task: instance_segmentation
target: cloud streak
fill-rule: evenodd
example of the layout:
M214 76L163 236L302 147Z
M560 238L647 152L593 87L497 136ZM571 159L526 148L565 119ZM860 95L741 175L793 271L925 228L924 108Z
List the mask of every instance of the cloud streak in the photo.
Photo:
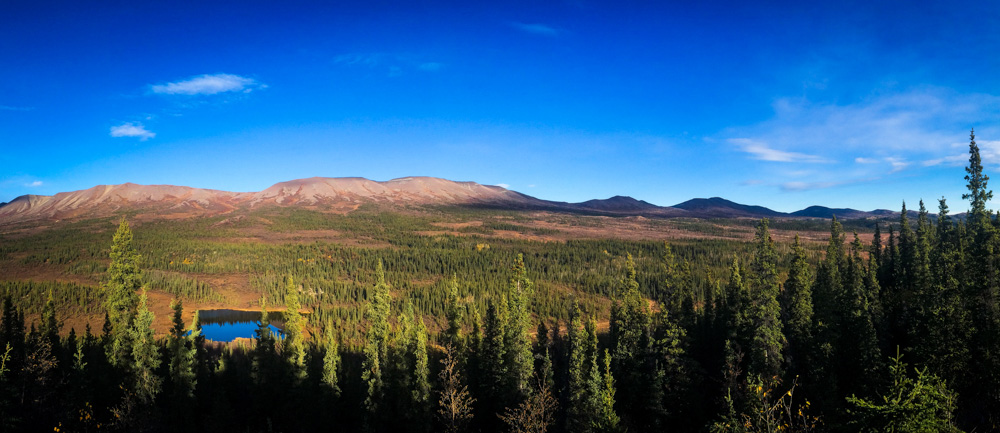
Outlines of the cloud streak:
M390 53L349 53L336 56L333 61L334 63L346 66L359 67L366 67L372 69L384 69L389 77L397 77L403 75L404 72L410 70L417 70L429 73L441 71L446 65L439 62L419 60L419 56Z
M754 167L747 178L768 179L765 185L786 192L795 192L844 187L850 185L876 182L901 173L927 174L932 167L958 167L967 163L968 129L974 125L983 138L1000 136L1000 128L993 126L1000 117L1000 96L985 94L959 94L951 90L938 88L925 88L890 94L880 94L848 104L816 103L800 98L777 99L772 105L773 113L770 118L752 125L728 128L721 132L719 139L748 159L767 162ZM979 146L984 165L1000 167L1000 141L979 140ZM805 164L809 166L809 175L799 172ZM779 167L800 169L782 171Z
M831 161L819 156L796 152L783 151L769 147L766 143L746 138L735 138L727 140L729 143L735 145L742 151L751 155L752 159L774 162L805 163L827 163Z
M509 24L516 29L526 33L537 35L548 36L552 37L557 36L562 33L559 29L543 24L537 23L529 23L513 22Z
M237 75L220 73L200 75L181 81L152 85L151 89L153 93L167 95L185 95L189 96L200 95L212 95L231 92L248 93L254 90L265 88L267 86L253 79Z
M850 160L863 164L876 159L884 161L889 156L902 159L932 160L954 154L954 144L962 142L959 134L967 133L969 127L988 120L1000 118L1000 96L981 94L960 95L945 89L923 89L894 94L876 96L851 104L819 104L796 98L782 98L773 103L774 115L769 119L751 126L730 128L723 134L759 143L766 143L770 149L781 149L786 152L818 156L825 159ZM860 151L877 157L851 158L844 154Z
M110 127L110 137L136 137L143 141L156 137L156 134L148 130L140 123L129 122L121 125Z

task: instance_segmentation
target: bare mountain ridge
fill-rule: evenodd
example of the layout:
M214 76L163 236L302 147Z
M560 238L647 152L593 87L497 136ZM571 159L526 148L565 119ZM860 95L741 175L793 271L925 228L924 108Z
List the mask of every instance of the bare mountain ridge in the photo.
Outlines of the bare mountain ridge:
M169 185L140 185L129 183L118 185L101 185L83 190L59 193L52 196L29 195L21 196L0 207L0 223L48 219L58 220L89 216L106 216L123 209L154 210L164 215L171 214L198 216L226 213L241 207L253 207L269 205L344 208L350 209L361 203L417 204L476 204L519 207L545 207L547 202L496 186L483 185L473 182L457 182L431 177L410 177L381 182L360 178L327 178L315 177L278 183L260 192L234 192Z
M484 185L473 182L459 182L433 177L407 177L383 181L375 181L358 177L332 178L315 177L277 183L260 192L234 192L170 185L141 185L130 183L118 185L100 185L84 190L59 193L52 196L24 195L0 206L0 224L37 220L57 220L111 215L122 210L144 211L159 217L191 217L224 214L240 208L254 208L260 206L300 206L324 210L351 210L364 203L380 203L394 205L462 205L509 209L540 210L609 215L639 215L652 217L733 218L777 217L782 218L828 218L834 215L840 218L886 218L899 213L890 211L863 212L851 209L833 209L815 206L793 213L782 213L764 207L740 204L717 197L706 199L693 199L674 206L660 206L625 196L571 203L543 200L497 186Z

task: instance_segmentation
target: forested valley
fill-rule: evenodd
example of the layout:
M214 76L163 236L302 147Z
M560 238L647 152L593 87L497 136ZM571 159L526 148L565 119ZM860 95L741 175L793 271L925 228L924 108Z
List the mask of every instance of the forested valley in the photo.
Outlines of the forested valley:
M755 221L751 241L710 238L671 242L604 240L549 242L483 240L476 237L414 235L408 219L380 213L377 229L349 216L338 220L336 229L366 231L372 244L352 247L312 243L283 246L177 240L158 222L134 227L123 217L113 237L71 228L38 237L1 239L0 263L60 265L73 275L102 274L100 285L4 279L0 332L0 421L3 431L79 431L612 432L889 432L1000 431L1000 216L986 209L992 195L973 136L966 170L968 213L953 219L943 198L933 214L921 201L915 219L904 206L898 219L862 222L831 220L825 245L799 240L775 241L774 229L796 230L796 221ZM256 339L248 344L223 344L205 340L197 317L185 321L185 304L228 301L225 295L180 272L245 272L263 313ZM170 331L158 336L148 298L153 289L173 297ZM331 229L312 214L290 212L279 224ZM66 330L62 318L97 314L103 326ZM540 233L515 221L467 231L506 230ZM282 311L283 337L270 332L268 311ZM865 242L852 228L872 235Z

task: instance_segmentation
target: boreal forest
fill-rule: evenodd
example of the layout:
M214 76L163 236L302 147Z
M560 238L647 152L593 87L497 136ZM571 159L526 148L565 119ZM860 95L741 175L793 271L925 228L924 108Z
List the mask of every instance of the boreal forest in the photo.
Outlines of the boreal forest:
M128 213L115 218L115 231L95 229L108 221L77 221L0 239L2 318L0 332L0 430L14 432L155 431L342 432L1000 432L1000 216L987 208L993 195L973 135L966 170L968 211L953 218L944 199L900 212L896 218L867 220L682 222L705 234L673 240L599 239L546 242L530 239L549 232L520 223L518 214L495 210L463 210L489 217L484 225L459 227L456 234L419 234L435 228L422 219L372 208L336 216L286 209L269 209L270 230L294 236L294 230L332 230L364 234L355 245L317 242L248 243L232 233L254 219L131 222ZM238 275L253 298L238 305L261 313L256 338L226 343L205 339L195 305L236 303L216 282L218 275ZM13 269L52 269L79 278L60 281L19 277ZM811 224L824 224L822 240L794 235ZM742 228L749 234L745 239L713 235ZM170 299L170 310L154 312L154 299ZM520 234L518 238L488 237L496 229ZM282 333L271 332L271 321L282 323Z

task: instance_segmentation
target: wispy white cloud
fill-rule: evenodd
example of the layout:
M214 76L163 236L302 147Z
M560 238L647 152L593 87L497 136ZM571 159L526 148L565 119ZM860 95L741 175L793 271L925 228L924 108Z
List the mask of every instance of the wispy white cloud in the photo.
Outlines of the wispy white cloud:
M892 168L890 173L894 173L900 171L904 169L910 165L910 163L900 158L896 157L888 157L884 159Z
M968 148L969 142L957 142L949 146L953 149L950 154L928 159L922 161L921 165L927 167L943 165L948 166L963 166L967 164L969 159ZM980 150L980 155L983 165L1000 166L1000 140L977 140L977 145Z
M249 93L257 89L266 88L266 85L253 79L237 75L220 73L200 75L181 81L152 85L151 89L153 93L171 95L212 95L221 93L234 92Z
M510 187L510 185L505 183L499 183L495 185L501 187L505 189L509 189Z
M883 181L888 177L938 166L963 166L967 161L968 131L971 126L984 125L975 132L982 138L1000 137L1000 127L994 126L1000 118L1000 96L985 94L959 94L949 89L925 88L890 94L880 94L848 104L824 104L798 98L777 99L772 105L773 115L768 119L752 125L728 128L715 137L752 160L796 164L766 165L748 169L747 178L768 179L765 184L787 192L806 191ZM1000 141L978 140L984 165L1000 167ZM800 169L807 166L811 172L807 175L781 167ZM828 164L804 164L822 162Z
M138 137L141 141L145 141L156 136L156 134L146 129L141 123L133 122L129 122L121 125L110 127L110 137Z
M929 159L922 162L922 165L926 167L942 165L953 166L960 166L965 164L968 160L968 155L964 154L957 154L937 158Z
M786 152L812 155L831 160L848 160L845 154L861 151L878 157L849 158L863 164L877 159L884 162L887 155L908 160L933 160L954 154L953 145L962 141L970 126L992 119L1000 119L1000 96L984 94L969 94L961 95L946 89L920 89L901 93L875 96L852 104L817 104L800 98L781 98L773 103L774 114L771 118L755 125L729 128L723 134L729 137L738 137L760 143L767 143L768 147Z
M793 181L789 182L781 183L780 187L783 191L792 192L820 189L829 188L843 184L839 182L812 182Z
M871 165L886 164L891 167L891 171L888 173L894 173L903 170L912 164L901 157L885 157L881 158L865 157L857 157L853 160L856 164Z
M350 53L336 56L333 62L344 66L363 67L384 70L389 77L397 77L402 75L409 70L417 70L425 72L437 72L443 69L445 65L439 62L420 60L419 56L391 53Z
M523 32L533 34L547 36L558 36L561 32L560 30L548 25L537 23L529 23L513 22L509 25Z
M24 184L25 187L39 187L43 185L43 182L39 180L37 180Z
M797 152L792 152L775 149L767 145L767 143L747 138L733 138L726 140L731 144L735 145L742 151L750 154L753 159L775 162L819 163L825 163L830 161L819 156Z
M782 191L791 192L807 191L830 188L848 185L877 181L882 178L879 176L867 176L865 177L855 177L832 180L816 181L790 181L777 184Z

